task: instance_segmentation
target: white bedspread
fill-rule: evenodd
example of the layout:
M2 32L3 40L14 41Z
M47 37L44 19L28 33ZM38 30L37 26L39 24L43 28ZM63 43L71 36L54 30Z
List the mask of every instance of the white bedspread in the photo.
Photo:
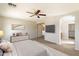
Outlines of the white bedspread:
M34 41L30 40L23 40L25 41L21 41L13 43L14 46L17 52L17 55L20 56L43 56L47 55L47 51L42 47L35 43Z
M49 47L42 44L38 42L30 40L23 40L25 41L20 41L13 43L12 42L12 47L13 51L10 53L5 53L4 56L67 56L67 54L61 52Z

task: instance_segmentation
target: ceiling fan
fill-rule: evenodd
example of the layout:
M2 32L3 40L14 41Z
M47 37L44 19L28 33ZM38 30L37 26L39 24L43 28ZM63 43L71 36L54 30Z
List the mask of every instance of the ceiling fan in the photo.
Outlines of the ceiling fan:
M8 3L9 6L16 7L16 5L12 3Z
M33 14L29 17L37 16L37 18L40 18L40 16L46 16L46 14L39 13L41 12L41 10L37 10L34 12L25 12L31 14Z

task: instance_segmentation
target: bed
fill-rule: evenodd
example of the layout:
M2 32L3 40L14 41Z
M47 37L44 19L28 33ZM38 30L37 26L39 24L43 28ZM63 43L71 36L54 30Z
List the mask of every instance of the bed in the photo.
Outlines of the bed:
M11 49L12 47L12 53L5 53L4 55L6 56L7 55L20 56L47 56L47 52L46 49L45 49L39 45L39 44L34 41L27 39L12 39L11 42L12 40L11 47L12 45Z
M12 52L10 53L5 53L4 56L57 56L55 55L59 56L60 55L65 56L67 55L54 49L50 48L49 47L42 44L36 41L30 40L21 40L17 39L17 42L15 39L13 43L11 43L12 47Z
M23 40L25 41L21 41L13 43L14 46L17 52L17 55L20 56L46 56L47 55L47 51L42 47L35 43L34 41L30 40Z

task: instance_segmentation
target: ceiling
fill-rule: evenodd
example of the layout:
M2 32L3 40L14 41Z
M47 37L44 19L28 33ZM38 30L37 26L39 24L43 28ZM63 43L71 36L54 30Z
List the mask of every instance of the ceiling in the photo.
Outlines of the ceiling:
M26 13L27 11L33 11L38 9L40 9L42 13L46 13L46 15L48 15L46 16L47 17L47 16L58 16L58 15L63 15L68 13L71 13L71 12L78 11L79 10L79 4L75 3L75 4L61 3L61 4L60 3L13 3L17 5L17 7L11 7L11 6L8 6L8 4L7 3L0 3L0 16L13 17L13 18L28 19L28 18L33 18L33 17L29 17L30 16L30 14ZM34 17L35 18L35 17ZM42 17L43 18L43 17Z

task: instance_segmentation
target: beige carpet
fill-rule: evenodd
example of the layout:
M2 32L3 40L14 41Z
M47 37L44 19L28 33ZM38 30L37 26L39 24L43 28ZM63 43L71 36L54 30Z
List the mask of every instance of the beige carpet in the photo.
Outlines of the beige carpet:
M50 42L44 40L44 38L40 38L36 39L32 39L39 42L47 46L57 50L67 54L71 56L79 56L79 51L78 51L74 49L74 45L68 45L64 44L62 45L58 45L54 43Z

